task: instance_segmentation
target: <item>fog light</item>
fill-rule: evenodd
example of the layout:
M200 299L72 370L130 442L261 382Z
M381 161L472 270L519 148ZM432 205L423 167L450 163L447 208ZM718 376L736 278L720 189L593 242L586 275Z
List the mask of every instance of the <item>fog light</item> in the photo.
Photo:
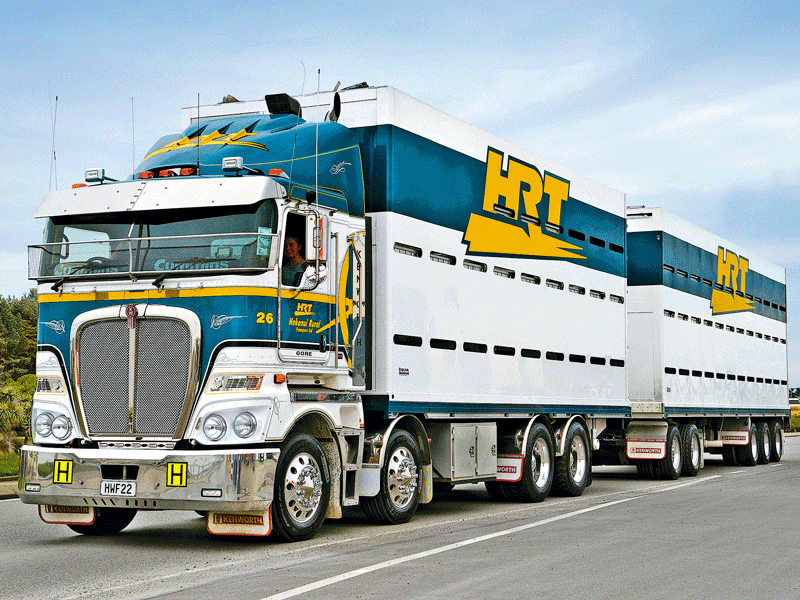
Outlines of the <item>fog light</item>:
M69 435L71 431L71 424L68 418L65 415L61 415L52 422L52 433L57 439L62 440L66 439Z
M222 497L222 489L215 489L203 488L201 491L201 497Z
M257 424L256 418L249 412L243 412L237 416L234 422L234 430L237 436L244 438L250 437L255 432Z
M203 429L205 434L210 440L215 441L219 440L225 435L227 428L224 418L216 414L211 414L204 420Z
M53 416L49 413L42 413L36 418L35 425L35 429L38 435L45 437L50 436L52 432Z

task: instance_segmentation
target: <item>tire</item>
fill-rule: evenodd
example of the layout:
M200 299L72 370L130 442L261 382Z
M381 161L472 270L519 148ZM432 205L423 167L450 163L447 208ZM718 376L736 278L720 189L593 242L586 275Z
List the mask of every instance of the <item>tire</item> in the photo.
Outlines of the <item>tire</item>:
M758 461L759 450L758 435L757 428L755 423L751 423L749 431L749 444L742 446L736 446L737 461L740 465L752 467L756 465Z
M542 502L549 494L553 484L555 455L554 448L555 442L549 429L541 423L534 423L530 430L524 459L522 475L519 482L506 482L505 485L511 500L519 502Z
M769 425L770 437L770 462L780 462L783 454L783 429L781 421L776 419L777 420L770 421Z
M281 451L275 475L275 488L272 514L273 528L278 537L286 541L300 541L309 539L314 536L324 521L330 494L330 475L327 461L319 441L310 436L304 434L292 437L285 444Z
M675 480L680 477L682 470L683 462L682 443L680 433L677 427L673 425L669 425L667 430L666 445L666 454L664 458L656 461L655 466L655 470L658 477L665 480Z
M635 462L639 476L644 479L655 479L654 464L655 461L647 459L637 459Z
M120 532L131 523L137 512L137 509L103 507L95 507L95 521L90 525L68 525L69 528L80 534L97 536L110 535L114 535Z
M683 475L693 477L697 475L700 469L703 450L702 438L698 429L694 424L690 423L681 426L679 430L682 444L683 464Z
M722 449L722 453L723 463L727 466L739 466L738 457L738 453L736 450L737 446L727 445L723 445Z
M492 481L486 481L485 486L490 499L497 502L503 502L511 500L508 488L508 482Z
M553 485L553 489L564 495L576 497L583 493L588 483L591 464L588 436L585 429L581 424L574 422L569 427L565 436L565 453L560 457L556 458Z
M397 429L392 432L386 447L385 462L381 469L380 482L380 492L375 497L362 497L362 507L368 518L377 523L384 524L400 524L408 522L414 515L419 505L421 490L418 479L418 466L421 462L421 455L416 441L410 433L401 429Z
M770 430L769 425L765 422L759 422L756 427L757 431L758 454L758 458L757 460L758 464L766 464L770 462L771 448Z

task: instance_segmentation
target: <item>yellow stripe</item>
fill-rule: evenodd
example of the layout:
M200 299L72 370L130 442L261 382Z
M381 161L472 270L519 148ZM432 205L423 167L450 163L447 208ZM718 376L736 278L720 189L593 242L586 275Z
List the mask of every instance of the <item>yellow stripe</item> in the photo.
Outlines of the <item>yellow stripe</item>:
M244 296L277 297L277 288L247 287L221 287L219 288L176 289L128 291L93 292L77 294L42 294L38 296L39 303L101 301L159 300L177 298ZM330 295L305 292L301 292L295 296L295 292L291 291L282 295L283 299L325 302L332 304L336 302L334 296Z

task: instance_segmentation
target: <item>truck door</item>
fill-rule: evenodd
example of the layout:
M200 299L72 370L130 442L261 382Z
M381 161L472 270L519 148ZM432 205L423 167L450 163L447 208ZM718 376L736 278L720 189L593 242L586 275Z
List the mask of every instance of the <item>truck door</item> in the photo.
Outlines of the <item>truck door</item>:
M328 270L335 265L329 265L328 254L330 238L328 217L312 206L288 209L284 214L282 226L283 235L277 298L278 327L278 357L283 362L326 363L330 353L331 336L336 329L329 326L335 315L335 299L332 293L332 279Z

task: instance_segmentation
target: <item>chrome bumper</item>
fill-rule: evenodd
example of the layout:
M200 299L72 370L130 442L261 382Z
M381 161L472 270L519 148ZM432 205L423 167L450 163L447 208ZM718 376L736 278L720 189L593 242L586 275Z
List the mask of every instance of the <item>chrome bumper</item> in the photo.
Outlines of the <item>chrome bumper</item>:
M156 510L160 509L222 511L267 510L271 504L279 449L178 451L171 450L91 449L63 449L22 446L18 495L23 503L68 506L109 506ZM136 493L130 496L101 495L102 467L106 467L106 473L122 466L139 468L135 477ZM118 481L122 477L107 477Z

